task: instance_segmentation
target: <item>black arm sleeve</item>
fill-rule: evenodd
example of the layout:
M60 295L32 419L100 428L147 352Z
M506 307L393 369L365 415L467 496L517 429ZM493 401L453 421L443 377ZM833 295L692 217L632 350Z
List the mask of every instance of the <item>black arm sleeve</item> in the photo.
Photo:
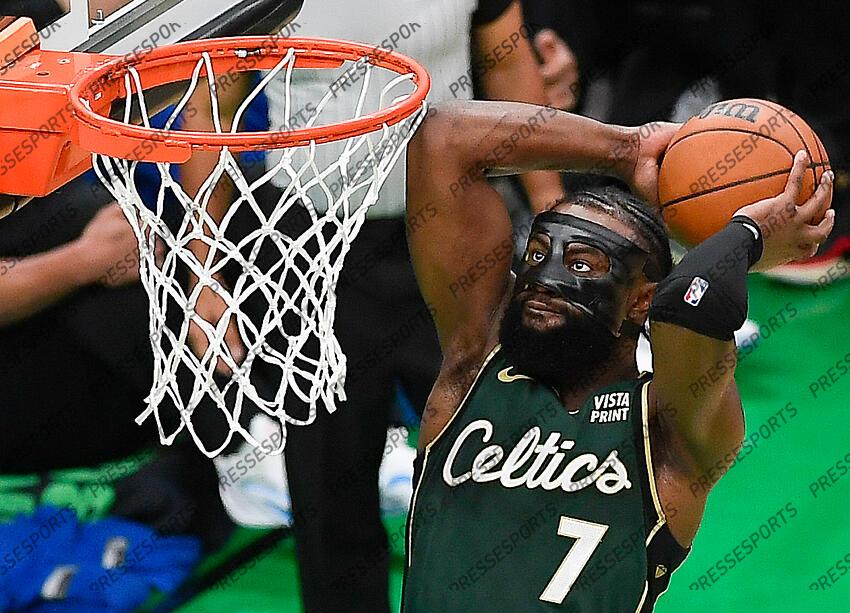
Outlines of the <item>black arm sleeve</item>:
M669 323L681 326L703 335L725 341L732 340L736 330L740 328L746 318L748 302L746 280L748 269L762 257L763 241L758 225L745 216L736 216L726 227L690 251L667 277L658 284L649 315L652 321Z
M478 6L472 16L472 25L475 27L486 25L494 21L504 14L504 13L513 2L515 0L478 0Z

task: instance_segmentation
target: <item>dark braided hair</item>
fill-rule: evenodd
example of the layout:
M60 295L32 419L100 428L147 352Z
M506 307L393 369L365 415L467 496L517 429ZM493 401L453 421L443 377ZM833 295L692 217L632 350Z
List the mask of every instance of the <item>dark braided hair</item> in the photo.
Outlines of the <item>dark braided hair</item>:
M553 209L563 204L575 205L605 213L627 224L636 230L642 242L640 246L648 251L651 260L663 279L671 272L673 265L669 235L665 224L659 212L631 193L617 186L607 185L608 186L592 187L575 193L554 203L549 209Z

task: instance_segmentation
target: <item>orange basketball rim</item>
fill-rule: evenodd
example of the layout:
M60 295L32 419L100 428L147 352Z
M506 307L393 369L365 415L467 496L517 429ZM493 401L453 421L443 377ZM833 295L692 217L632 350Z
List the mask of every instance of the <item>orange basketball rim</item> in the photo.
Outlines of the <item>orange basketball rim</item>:
M260 36L207 39L178 43L123 56L43 50L32 20L21 17L0 34L0 150L5 152L0 161L0 193L24 196L44 196L91 168L91 153L138 161L182 163L191 157L194 150L267 150L340 140L362 135L402 121L421 108L430 87L429 74L418 63L398 53L355 42L330 39ZM139 83L143 90L190 79L204 55L208 55L215 74L271 69L292 52L295 68L337 68L347 61L366 60L374 65L412 78L416 89L409 95L374 113L327 125L284 131L217 133L154 129L109 118L114 101L136 93ZM198 76L205 77L208 71L203 67Z

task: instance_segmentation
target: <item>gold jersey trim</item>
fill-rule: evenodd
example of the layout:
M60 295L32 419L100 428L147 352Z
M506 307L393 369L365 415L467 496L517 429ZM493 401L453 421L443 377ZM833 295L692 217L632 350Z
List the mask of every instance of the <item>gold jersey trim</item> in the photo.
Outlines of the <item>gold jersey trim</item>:
M642 427L645 457L645 463L647 471L651 495L658 519L656 526L650 534L652 534L662 525L666 522L666 517L657 489L652 459L649 426L649 403L648 399L649 387L651 381L647 381L643 386L641 393L642 415ZM650 541L648 536L647 544Z
M657 517L657 521L648 534L645 543L647 552L653 538L666 522L666 517L657 490L652 460L649 427L649 405L648 396L650 380L643 384L641 392L641 414L645 461L650 491ZM648 592L649 581L647 577L644 585L644 589L634 613L640 613L644 605Z
M641 597L636 609L635 608L635 613L640 613L640 612L644 605L646 597L648 593L648 580L645 580L644 589Z
M501 345L497 344L484 360L481 365L472 383L455 411L444 426L437 434L432 441L425 446L426 455L428 450L434 446L441 438L449 428L457 417L462 411L472 392L475 388L481 376L492 359L499 350ZM423 475L424 473L424 465L423 467Z
M651 381L647 381L644 385L641 393L642 411L642 422L644 445L645 461L651 494L658 519L646 538L646 551L648 552L651 541L662 527L668 522L657 489L652 458L649 425L649 407L648 394ZM683 565L690 553L690 548L684 559L670 574L666 588L656 596L655 603L668 589L674 573ZM648 592L649 580L648 577L645 581L644 592L634 613L640 613L644 605Z

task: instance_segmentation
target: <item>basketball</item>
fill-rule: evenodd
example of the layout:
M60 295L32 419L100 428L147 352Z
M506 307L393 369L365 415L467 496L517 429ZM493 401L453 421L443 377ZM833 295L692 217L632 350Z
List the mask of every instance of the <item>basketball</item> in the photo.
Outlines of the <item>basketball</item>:
M695 245L722 228L740 207L780 194L785 187L795 153L801 149L808 152L811 162L804 178L800 204L812 195L822 176L830 167L826 151L820 139L804 120L787 108L765 100L744 98L718 102L710 105L685 123L670 142L660 167L659 194L663 215L674 237L688 245Z

